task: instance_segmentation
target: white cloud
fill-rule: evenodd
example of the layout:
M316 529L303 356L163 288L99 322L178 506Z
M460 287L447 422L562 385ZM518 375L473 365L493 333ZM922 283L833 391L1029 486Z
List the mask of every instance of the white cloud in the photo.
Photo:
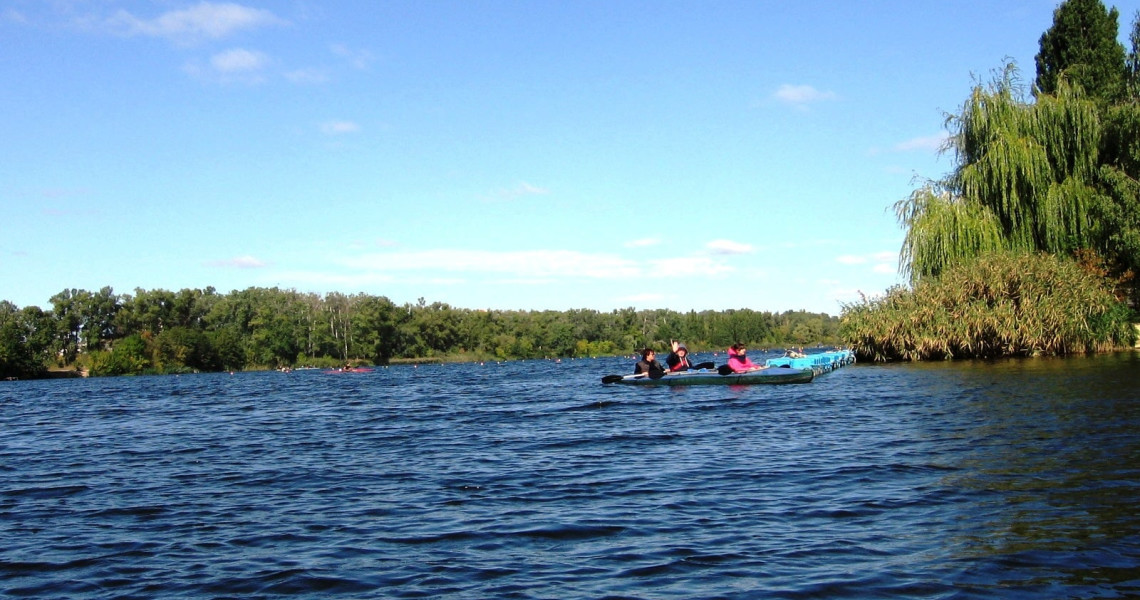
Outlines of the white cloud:
M119 10L109 23L129 35L139 35L165 38L182 42L189 42L204 38L219 39L239 31L286 23L269 11L248 7L233 3L201 2L188 8L169 11L153 19L140 18L125 10Z
M210 65L217 72L223 74L232 74L249 73L262 70L270 63L268 56L263 53L239 48L235 48L213 55L210 59Z
M208 262L206 266L229 268L252 269L263 268L269 265L262 260L248 255L227 259L212 261Z
M644 238L640 239L634 240L625 243L624 246L628 248L641 248L655 246L660 244L661 240L657 238Z
M787 104L799 107L803 107L812 103L836 99L837 95L832 91L823 92L810 85L803 85L783 84L773 93L773 97L778 100Z
M259 84L264 82L266 78L264 71L273 62L266 54L241 48L233 48L213 55L209 59L208 63L204 65L197 61L190 61L182 68L186 73L201 80L228 83L238 82L249 84Z
M592 280L607 281L655 280L692 278L703 279L716 278L737 270L709 256L698 256L651 260L636 260L609 253L590 253L571 250L537 250L503 251L468 249L431 249L416 251L399 251L356 254L328 261L330 269L311 272L297 271L273 274L274 281L288 281L311 285L339 285L343 287L356 287L376 283L414 284L448 282L532 285Z
M662 302L665 298L665 296L661 294L651 293L644 293L617 298L616 301L623 303L629 303L635 305L641 305Z
M316 84L320 84L328 82L329 78L325 72L317 69L297 69L283 73L284 77L290 82L297 85Z
M752 245L733 241L725 239L717 239L707 243L706 248L714 254L723 255L730 255L749 254L755 250Z
M833 288L830 292L831 298L838 304L850 304L858 301L864 296L861 290L854 288Z
M286 271L282 272L274 272L272 278L273 282L287 282L331 289L357 289L391 283L394 279L390 275L374 273L338 274L322 272L298 271Z
M485 199L495 201L511 201L522 197L538 195L546 195L550 193L550 190L542 187L536 186L526 182L521 182L511 188L500 189L492 193L491 197Z
M354 67L358 69L365 69L375 59L369 51L349 48L346 44L334 44L329 47L333 54L345 59Z
M913 138L899 143L894 146L894 150L902 152L915 151L936 151L940 150L948 139L948 135L944 133L939 135Z
M866 255L842 255L837 257L836 261L841 264L854 266L866 264L870 262L875 263L872 268L872 272L888 274L896 271L895 265L898 259L898 254L894 252L884 251Z
M537 250L506 252L497 251L436 249L416 252L402 252L366 255L346 259L342 262L349 267L378 272L401 271L436 271L470 273L489 273L531 278L540 277L576 277L598 279L615 279L642 276L642 268L634 261L608 254L589 254L575 251L557 250Z
M8 8L0 12L0 21L6 21L22 25L28 23L27 17L21 12L12 8Z
M675 258L660 259L649 261L652 268L646 275L659 278L666 277L711 276L733 271L732 267L719 263L708 257L681 257Z
M340 135L358 132L360 128L356 122L340 120L342 121L331 121L321 124L321 132L327 135Z

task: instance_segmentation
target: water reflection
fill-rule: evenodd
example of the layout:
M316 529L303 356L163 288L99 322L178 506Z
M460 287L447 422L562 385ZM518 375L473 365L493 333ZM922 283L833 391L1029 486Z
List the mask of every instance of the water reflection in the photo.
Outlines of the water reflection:
M975 363L966 368L960 363L951 368L939 365L925 367L931 385L944 387L934 397L949 397L948 388L957 388L957 414L949 415L947 434L966 445L953 472L941 480L950 489L968 492L971 500L948 531L954 559L972 562L979 580L990 580L985 567L1009 575L1011 566L1018 565L1027 578L1022 585L1056 578L1058 573L1075 583L1123 583L1137 580L1136 558L1119 557L1099 550L1119 540L1134 538L1140 530L1135 508L1140 460L1140 381L1128 375L1138 365L1136 356L1131 353L1085 359L1041 359Z

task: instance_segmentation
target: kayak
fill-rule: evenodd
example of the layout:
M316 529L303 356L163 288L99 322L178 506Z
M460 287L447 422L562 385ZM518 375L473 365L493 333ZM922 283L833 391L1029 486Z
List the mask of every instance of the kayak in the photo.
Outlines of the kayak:
M786 384L811 382L816 373L811 369L800 369L784 367L774 367L743 373L730 373L724 376L715 370L693 370L667 374L657 379L648 378L645 374L621 376L611 375L602 378L603 383L610 383L628 385L659 386L723 385Z
M854 353L850 350L837 350L792 357L782 357L765 360L765 367L788 367L798 369L811 369L817 374L831 371L854 363L856 359Z

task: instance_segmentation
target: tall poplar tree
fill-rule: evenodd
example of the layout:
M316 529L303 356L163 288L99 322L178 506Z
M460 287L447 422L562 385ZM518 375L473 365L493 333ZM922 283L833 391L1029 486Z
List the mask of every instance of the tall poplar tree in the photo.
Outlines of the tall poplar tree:
M1129 37L1131 44L1131 50L1126 59L1126 85L1128 98L1132 100L1136 100L1140 99L1140 10L1138 10L1134 18L1132 29Z
M1119 12L1114 8L1108 10L1100 0L1065 0L1055 9L1053 25L1039 39L1040 50L1035 59L1037 72L1036 86L1039 93L1054 94L1059 88L1058 79L1063 76L1084 89L1090 96L1106 101L1116 101L1125 93L1125 48L1117 41Z

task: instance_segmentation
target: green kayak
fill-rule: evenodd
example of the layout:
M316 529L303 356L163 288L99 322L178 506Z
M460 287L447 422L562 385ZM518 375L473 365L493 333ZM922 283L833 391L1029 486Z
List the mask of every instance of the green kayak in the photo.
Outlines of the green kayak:
M602 378L602 383L611 384L656 386L723 385L785 384L794 383L807 383L812 381L814 374L813 369L800 369L781 367L772 367L745 373L731 373L723 376L715 370L702 370L671 373L657 379L652 379L643 374L622 376L616 375L608 375Z

